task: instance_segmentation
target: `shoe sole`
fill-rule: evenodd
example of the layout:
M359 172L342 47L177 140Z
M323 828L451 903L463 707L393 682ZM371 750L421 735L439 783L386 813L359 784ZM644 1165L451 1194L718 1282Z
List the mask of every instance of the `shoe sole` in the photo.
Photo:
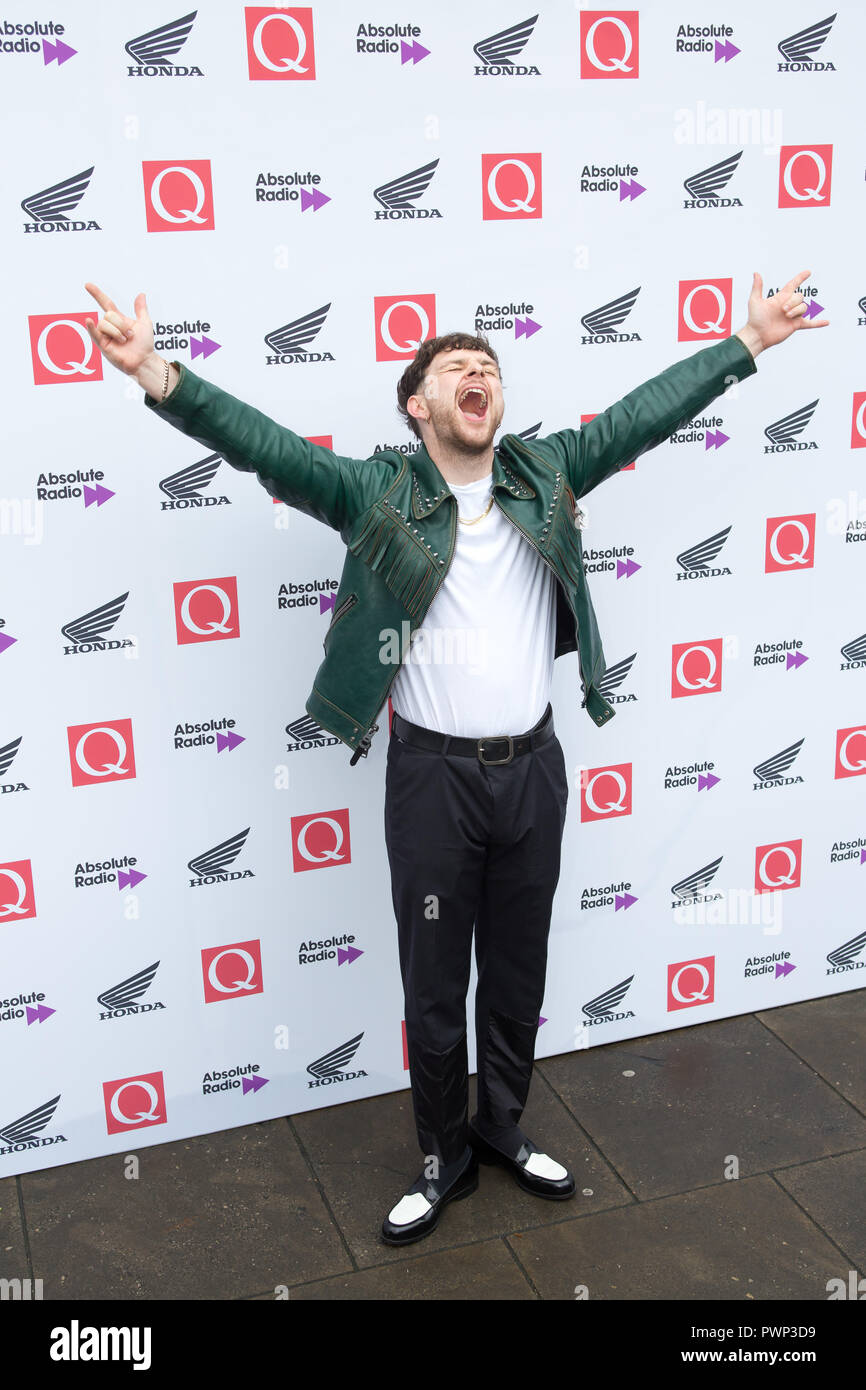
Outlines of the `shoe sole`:
M479 1163L489 1166L502 1166L522 1190L533 1196L546 1200L562 1201L572 1199L576 1193L576 1184L569 1192L541 1192L527 1182L504 1155L500 1155L497 1151L479 1136L471 1131L469 1142Z
M476 1191L479 1181L477 1169L472 1178L464 1185L460 1185L460 1189L446 1196L442 1201L433 1224L422 1231L403 1238L393 1238L380 1231L380 1238L385 1244L393 1246L400 1246L412 1244L424 1239L433 1233L437 1228L443 1211L448 1204L464 1199Z

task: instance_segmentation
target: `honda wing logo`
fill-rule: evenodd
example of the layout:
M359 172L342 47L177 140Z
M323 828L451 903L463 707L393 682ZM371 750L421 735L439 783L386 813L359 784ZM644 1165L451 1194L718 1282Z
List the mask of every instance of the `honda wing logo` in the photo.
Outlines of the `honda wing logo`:
M841 654L845 657L847 662L854 663L861 663L866 661L866 633L848 643L841 648ZM0 750L0 776L5 769L2 760L4 750Z
M538 16L536 15L480 41L473 46L473 52L486 67L502 67L509 68L513 66L515 58L522 52L533 32Z
M582 1011L590 1021L610 1020L614 1016L614 1012L627 992L634 978L633 974L622 982L612 987L582 1006Z
M197 10L187 15L153 30L128 42L125 46L125 50L135 63L144 66L155 66L168 70L172 67L170 60L183 46L192 28Z
M332 304L328 304L265 335L264 341L276 356L266 358L266 363L318 360L334 360L329 353L319 354L310 354L305 351L315 339L322 327Z
M597 688L603 698L609 699L612 694L624 681L630 672L636 657L636 653L607 668Z
M113 1010L129 1007L149 988L154 978L159 962L159 960L139 972L97 996L98 1003L108 1010Z
M175 500L196 498L200 491L211 483L222 460L221 455L214 453L196 463L187 466L158 483L160 490L167 496Z
M0 777L4 776L13 762L21 742L20 736L8 744L0 748Z
M596 309L581 318L581 323L589 336L582 339L583 343L606 341L625 341L638 339L638 335L619 335L616 331L632 310L640 291L639 287L634 290Z
M542 423L541 421L536 424L527 428L527 429L518 433L517 437L525 441L531 441L537 438Z
M87 189L95 166L89 168L23 200L20 205L26 214L37 223L54 223L69 224L68 214L74 211ZM92 222L86 225L97 230L97 223ZM83 222L75 225L82 229L86 226Z
M97 643L116 623L128 597L128 591L122 595L93 610L61 627L61 633L75 647Z
M796 440L811 420L820 398L816 398L813 402L803 406L765 428L764 435L775 449L765 447L765 452L783 451L791 449L817 447L814 443L810 444L803 443L798 446Z
M854 963L855 959L861 952L866 944L866 932L864 932L827 954L826 958L836 970L847 970L863 967L863 962Z
M438 158L373 190L374 196L383 208L390 210L406 209L427 190L439 161Z
M51 1119L59 1101L60 1094L32 1111L0 1129L0 1143L12 1146L38 1140L37 1136L46 1126Z
M217 878L224 879L230 876L225 871L235 860L244 846L250 827L188 861L188 867L197 878L191 881L192 886L198 881L214 882ZM244 875L236 871L230 877L251 876L248 869Z
M720 190L726 186L733 174L744 151L735 154L685 180L683 186L694 200L718 200Z
M691 547L676 557L677 563L687 574L694 574L701 573L705 574L731 572L720 569L712 571L709 567L721 550L732 528L729 526L722 531Z
M701 869L691 874L673 885L671 891L683 902L687 902L701 893L712 881L722 861L722 856Z
M779 52L788 63L808 63L824 43L836 18L835 13L829 17L810 26L781 41L777 46Z
M352 1061L364 1034L362 1032L307 1066L306 1070L314 1079L307 1083L310 1088L365 1076L366 1072L362 1070L352 1072L345 1070Z
M784 785L784 775L793 763L803 744L803 737L799 741L754 767L753 772L761 783L773 785ZM791 780L803 780L801 779L787 779Z

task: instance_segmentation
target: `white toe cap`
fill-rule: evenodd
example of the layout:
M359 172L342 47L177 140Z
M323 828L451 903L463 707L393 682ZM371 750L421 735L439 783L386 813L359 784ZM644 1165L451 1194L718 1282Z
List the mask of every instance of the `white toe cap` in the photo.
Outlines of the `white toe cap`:
M567 1170L544 1153L532 1153L525 1165L525 1170L532 1175L551 1180L561 1180L567 1177Z
M424 1216L431 1208L431 1203L420 1193L405 1194L389 1214L389 1221L396 1225L408 1224Z

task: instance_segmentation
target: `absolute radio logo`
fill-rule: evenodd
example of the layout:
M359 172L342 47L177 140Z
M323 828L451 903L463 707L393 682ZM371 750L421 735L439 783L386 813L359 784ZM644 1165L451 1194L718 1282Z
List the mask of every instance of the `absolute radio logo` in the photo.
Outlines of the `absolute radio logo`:
M671 697L676 698L722 692L723 638L695 642L674 644L672 648L672 678Z
M719 449L731 438L722 431L724 421L721 416L698 417L686 422L680 430L670 435L668 442L674 445L689 443L703 442L705 452L711 449Z
M146 1128L150 1125L167 1123L163 1072L138 1075L103 1083L103 1093L107 1134L120 1134L132 1129Z
M436 335L436 306L434 293L397 296L374 296L374 336L376 361L395 361L413 358L422 342Z
M239 638L239 619L236 577L222 577L207 580L174 582L173 587L177 643L181 645Z
M413 205L428 189L439 162L438 157L427 164L397 177L373 190L373 196L380 206L374 213L374 221L441 218L442 214L437 208L418 208Z
M129 596L127 592L63 625L60 630L70 644L63 648L64 655L120 650L136 646L134 639L129 637L104 640L105 636L115 625Z
M117 882L118 890L132 889L149 876L133 867L139 862L136 856L127 855L120 857L111 856L107 858L82 861L75 865L74 884L75 889Z
M584 570L585 574L606 573L615 573L617 579L630 578L642 568L641 564L634 560L635 548L627 544L621 544L602 549L588 548L583 551Z
M210 486L223 460L221 454L213 453L200 460L181 469L159 482L159 489L165 496L160 505L162 511L177 511L231 504L227 495L213 493L202 496L202 491Z
M204 998L206 1003L217 1002L263 992L263 981L261 959L261 942L258 939L202 949L201 956Z
M602 697L611 703L619 704L637 701L637 696L633 693L620 693L619 688L626 680L630 673L637 654L635 653L608 667L597 687Z
M668 997L667 1004L668 1011L698 1006L714 1001L714 977L715 959L713 955L708 957L669 964L667 970Z
M1 780L7 775L19 749L23 736L19 737L0 747L0 795L4 795L30 789L22 782L6 782Z
M214 229L214 204L210 160L169 161L163 160L142 161L147 232L205 231Z
M102 1010L99 1015L100 1021L114 1020L123 1017L134 1016L165 1009L165 1004L158 1000L139 1002L141 998L149 989L152 984L160 962L157 961L108 988L97 996L97 1001Z
M18 990L8 997L0 1000L0 1023L24 1019L26 1014L26 1028L35 1023L41 1024L56 1013L56 1010L44 1004L46 996L44 992L33 990L27 992Z
M314 80L316 76L315 49L312 12L310 8L269 7L244 8L249 79L253 81L283 81Z
M319 363L325 361L334 361L332 354L326 351L307 351L316 339L331 307L329 303L264 335L264 341L272 351L265 359L266 365L291 365L301 363Z
M666 767L663 782L664 789L669 790L696 786L698 792L711 789L720 783L721 778L714 774L715 762L710 759L683 765L674 764Z
M589 312L581 318L581 323L586 333L581 338L581 345L589 345L642 341L638 333L620 333L616 331L629 315L640 292L640 287L637 288Z
M401 67L411 62L413 67L429 55L431 50L419 42L422 31L420 26L412 23L385 25L359 24L355 38L356 52L365 55L399 54Z
M542 218L542 157L540 152L516 154L482 154L482 220L528 220Z
M304 172L278 173L268 170L258 172L255 182L255 202L260 203L294 203L301 213L311 210L315 212L331 201L331 197L318 187L321 181L321 176L308 170Z
M529 316L536 310L531 302L509 303L500 304L480 303L475 308L474 326L476 333L487 334L491 332L513 330L515 340L523 338L527 340L535 335L543 326Z
M473 51L480 63L474 67L474 76L540 76L539 67L517 62L532 35L538 19L535 15L479 41L473 45Z
M277 609L281 611L305 607L318 607L319 616L334 609L335 597L340 582L335 579L327 578L297 583L280 583L277 595Z
M294 752L316 748L339 745L341 741L323 730L311 716L305 713L285 726L285 730L289 737L289 741L286 745L286 751Z
M206 336L211 330L210 322L200 319L184 319L175 323L166 323L155 321L153 325L155 336L154 347L156 351L170 351L190 349L191 360L195 360L199 355L204 360L221 348L221 344Z
M735 171L743 154L742 150L690 176L684 181L683 186L689 196L683 203L683 208L687 210L704 209L718 209L743 206L741 200L735 197L721 196Z
M798 437L810 422L820 398L817 398L812 402L802 406L767 426L764 431L765 437L771 442L764 447L764 454L813 450L818 448L816 441L802 441Z
M714 64L724 60L725 64L742 51L730 41L734 31L731 25L716 24L702 25L680 24L676 29L675 48L676 53L712 53Z
M837 14L833 14L781 40L776 46L783 60L777 64L777 72L818 72L835 71L834 63L824 60L816 60L814 56L823 46L831 30Z
M829 858L830 864L855 861L861 869L866 863L866 838L858 836L849 840L841 839L833 842Z
M632 763L623 764L582 770L580 780L580 818L582 823L632 815Z
M638 165L627 162L616 164L586 164L582 166L578 190L582 193L617 193L620 205L625 201L633 202L646 191L646 187L637 182L636 176L640 171Z
M291 833L294 872L344 865L351 862L351 849L348 807L325 812L291 817Z
M0 926L36 917L36 909L31 860L0 862Z
M689 874L671 886L671 893L676 897L671 903L671 909L679 909L696 904L711 902L721 899L722 893L707 893L703 891L712 883L724 856L719 856L716 860Z
M178 723L174 728L173 745L175 750L183 750L196 747L215 746L215 752L231 751L245 741L245 737L233 732L236 724L234 718L217 716L203 721Z
M830 205L832 169L833 145L781 146L780 153L778 206L782 208L825 207Z
M169 22L128 41L123 47L133 64L127 67L127 75L131 77L199 77L204 76L198 65L176 64L172 61L184 45L191 31L197 12L193 12Z
M60 1094L24 1115L0 1127L0 1156L46 1146L60 1142L68 1142L63 1134L42 1135L42 1133L53 1117L60 1099Z
M268 1084L269 1079L257 1074L261 1071L261 1063L245 1063L222 1069L215 1069L205 1072L202 1079L202 1094L206 1095L220 1093L241 1088L242 1095L254 1094Z
M753 772L757 780L753 785L753 790L783 787L803 783L803 776L785 776L793 764L804 742L804 737L793 744L755 766Z
M36 315L28 316L34 384L61 384L102 381L102 355L90 338L85 326L85 320L93 315L89 311L80 313ZM46 477L40 474L40 480Z
M53 20L16 22L0 21L0 53L7 55L41 54L43 67L47 66L56 61L59 67L78 52L60 38L66 31L65 26Z
M23 224L25 233L59 233L102 230L97 221L72 219L69 214L75 210L87 189L94 170L93 166L24 199L20 205L30 220Z
M814 562L816 514L802 514L795 516L768 518L766 522L765 561L765 573L782 572L814 567Z
M67 731L71 773L73 787L99 784L103 782L130 781L136 777L134 745L131 718L69 726Z
M756 893L780 891L799 887L801 882L802 862L802 838L788 842L779 842L758 846L755 853L755 875L754 888Z
M723 530L685 550L675 558L681 570L676 575L677 581L724 576L732 574L730 568L711 565L722 549L732 529L730 525Z
M624 880L619 882L596 886L589 886L581 889L580 906L580 911L591 910L598 908L613 907L615 912L622 910L627 910L637 902L639 898L631 893L632 883Z
M586 1025L591 1026L617 1021L622 1021L635 1016L632 1010L622 1011L618 1009L634 978L633 974L581 1006L581 1012L585 1015Z
M580 40L581 48L580 75L582 79L637 79L639 75L639 11L608 12L604 11L580 11Z
M113 491L101 485L105 475L101 470L91 468L87 470L77 470L66 473L40 473L37 478L36 491L37 500L42 501L70 500L83 497L83 504L85 509L94 504L99 508L117 494Z
M731 335L732 294L732 278L708 280L679 281L678 313L678 341L701 341L709 339L725 339Z
M351 964L365 952L353 945L356 939L353 934L345 933L339 936L335 936L320 940L302 941L298 949L298 965L323 962L327 960L336 960L338 966L347 963Z
M836 759L834 777L838 779L866 774L866 726L855 726L838 730L836 736Z
M347 1069L353 1061L364 1033L362 1032L307 1065L306 1070L313 1079L307 1083L310 1089L317 1087L356 1079L367 1075L366 1071L359 1069L351 1071Z
M866 959L860 959L861 954L866 946L866 930L828 953L826 958L831 967L825 972L828 976L866 967Z
M250 828L248 827L243 831L237 833L226 840L192 858L187 865L193 875L189 882L190 887L195 887L240 880L255 876L249 868L241 870L228 868L233 864L244 847Z
M753 666L758 667L768 665L784 665L786 671L799 668L809 660L808 656L802 651L803 645L802 639L792 638L771 642L763 642L756 645L753 656Z

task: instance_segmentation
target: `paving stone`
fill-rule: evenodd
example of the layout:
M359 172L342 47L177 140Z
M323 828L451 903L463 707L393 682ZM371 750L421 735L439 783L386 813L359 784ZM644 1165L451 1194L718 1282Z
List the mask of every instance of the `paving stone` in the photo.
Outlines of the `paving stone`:
M821 999L807 1001L768 1011L761 1011L755 1015L820 1075L862 1112L866 1115L866 1069L862 1063L866 1053L866 990L857 990Z
M19 1209L19 1202L15 1176L0 1180L0 1277L11 1279L18 1278L23 1280L29 1277L24 1236Z
M847 1255L853 1268L866 1270L866 1224L864 1196L866 1189L866 1149L776 1172L776 1180L795 1198L808 1214Z
M364 1300L415 1301L425 1300L498 1301L536 1300L536 1296L503 1240L492 1239L480 1243L413 1256L404 1252L399 1262L367 1269L351 1275L337 1277L290 1291L290 1301L331 1301Z
M543 1060L535 1063L637 1198L643 1200L725 1181L725 1170L732 1156L737 1159L741 1177L866 1146L866 1120L754 1016L746 1015Z

